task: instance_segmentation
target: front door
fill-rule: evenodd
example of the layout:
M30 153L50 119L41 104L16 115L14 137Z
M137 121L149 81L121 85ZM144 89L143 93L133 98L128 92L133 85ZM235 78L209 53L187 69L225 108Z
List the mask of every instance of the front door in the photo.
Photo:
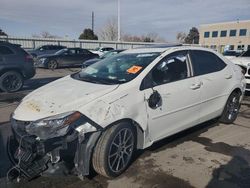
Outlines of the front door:
M68 51L64 53L64 54L61 58L62 64L66 66L73 66L77 64L77 60L80 58L78 58L76 49L69 49Z
M199 121L200 99L200 83L197 82L196 78L191 76L191 73L188 59L188 51L178 51L172 53L168 55L159 62L152 70L143 81L147 81L146 86L150 82L149 80L153 81L152 87L147 87L144 91L145 98L147 101L148 122L151 138L155 141L190 127L198 123ZM160 98L159 102L154 107L150 102L152 98L158 99L156 97L152 97L152 93L157 93Z

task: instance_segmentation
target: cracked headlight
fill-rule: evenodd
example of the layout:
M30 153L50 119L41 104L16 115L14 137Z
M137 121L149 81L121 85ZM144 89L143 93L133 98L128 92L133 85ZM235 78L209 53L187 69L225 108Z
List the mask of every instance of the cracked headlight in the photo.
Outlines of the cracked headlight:
M28 133L32 135L35 135L41 139L47 139L56 137L60 136L64 136L67 133L69 126L81 118L82 114L79 112L66 112L68 113L64 113L50 117L42 119L32 122L28 125L25 128Z

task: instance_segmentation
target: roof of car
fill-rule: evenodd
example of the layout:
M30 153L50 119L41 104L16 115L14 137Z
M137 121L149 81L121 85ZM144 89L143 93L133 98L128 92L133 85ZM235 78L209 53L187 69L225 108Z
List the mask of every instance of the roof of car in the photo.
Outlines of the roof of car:
M164 45L158 46L160 45L154 45L150 46L142 47L131 49L129 49L121 53L148 53L157 52L162 53L166 51L166 50L173 49L180 49L186 50L191 49L195 50L200 49L198 50L213 51L210 49L206 49L208 48L201 47L197 45L184 45L180 44L174 45L170 45L166 44L168 45Z
M10 46L21 47L21 45L19 44L15 44L5 41L0 41L1 44L4 45Z

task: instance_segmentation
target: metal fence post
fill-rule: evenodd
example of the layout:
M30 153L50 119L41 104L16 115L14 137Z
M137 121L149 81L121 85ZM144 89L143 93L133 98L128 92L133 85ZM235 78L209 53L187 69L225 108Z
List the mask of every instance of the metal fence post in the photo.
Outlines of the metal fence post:
M35 40L32 40L33 45L33 49L37 48L36 47Z

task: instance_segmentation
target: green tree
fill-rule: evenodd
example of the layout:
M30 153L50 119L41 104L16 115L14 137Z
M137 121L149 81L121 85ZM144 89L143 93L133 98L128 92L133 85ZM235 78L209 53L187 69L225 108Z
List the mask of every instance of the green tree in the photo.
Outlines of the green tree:
M196 27L192 27L189 32L189 33L185 39L185 43L190 44L198 44L199 42L199 32L197 28Z
M82 34L80 34L79 39L92 40L98 40L98 39L97 35L95 35L92 29L87 28L86 30L85 28Z
M0 30L0 36L8 36L4 31L3 32L1 28Z

